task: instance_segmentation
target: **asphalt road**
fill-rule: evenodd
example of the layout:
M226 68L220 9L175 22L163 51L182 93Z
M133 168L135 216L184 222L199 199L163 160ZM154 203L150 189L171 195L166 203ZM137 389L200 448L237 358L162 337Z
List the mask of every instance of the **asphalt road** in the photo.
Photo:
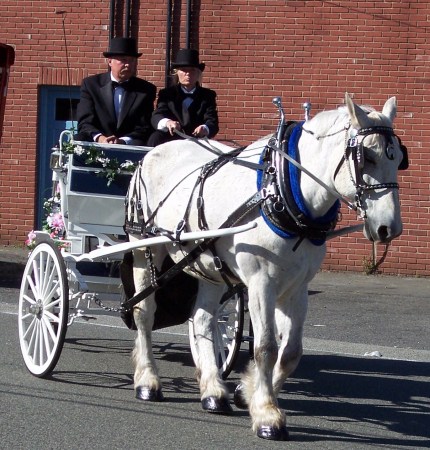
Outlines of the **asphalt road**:
M270 442L259 439L251 432L248 413L235 409L234 416L215 416L202 412L185 326L168 328L154 333L154 348L163 382L166 401L158 404L140 402L134 398L130 352L133 346L134 334L123 326L117 317L101 316L95 321L74 323L68 330L65 345L58 363L50 379L37 379L26 370L20 354L17 329L17 311L19 267L5 275L5 266L0 263L0 341L2 345L0 364L0 433L2 449L70 449L239 449L286 448L299 449L430 448L430 371L429 294L430 280L320 273L310 287L310 307L305 332L305 354L293 377L285 384L279 402L287 413L291 442ZM239 362L227 382L232 393L248 358L247 344L243 344ZM377 358L366 354L381 354Z

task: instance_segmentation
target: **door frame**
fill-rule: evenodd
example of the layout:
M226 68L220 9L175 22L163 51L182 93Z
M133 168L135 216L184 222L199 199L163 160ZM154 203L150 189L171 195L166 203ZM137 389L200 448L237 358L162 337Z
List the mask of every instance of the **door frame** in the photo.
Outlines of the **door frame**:
M52 196L52 172L50 168L50 157L52 148L57 145L61 131L68 129L76 129L77 125L72 116L76 116L75 109L70 113L66 120L56 120L56 107L59 99L67 101L75 106L80 95L80 88L75 86L57 86L43 85L39 87L39 107L38 138L36 152L36 188L35 229L41 229L45 218L43 207L44 201Z

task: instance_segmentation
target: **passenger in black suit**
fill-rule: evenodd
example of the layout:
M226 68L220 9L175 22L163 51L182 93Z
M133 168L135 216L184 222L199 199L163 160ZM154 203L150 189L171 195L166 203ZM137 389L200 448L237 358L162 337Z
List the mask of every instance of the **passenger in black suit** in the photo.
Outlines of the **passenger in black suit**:
M93 142L117 144L147 145L147 141L153 130L150 122L156 96L156 86L148 81L136 77L137 60L142 54L137 52L136 41L132 38L113 38L110 42L109 50L103 53L107 60L111 71L87 77L82 81L80 100L77 109L78 133L73 139Z
M174 131L181 131L186 134L201 138L206 137L213 138L219 130L218 116L215 91L201 86L199 81L206 64L199 62L199 55L197 51L192 49L182 49L178 51L176 60L172 65L177 82L174 86L160 90L156 108L152 115L151 123L156 130L151 136L147 145L152 147L180 137Z

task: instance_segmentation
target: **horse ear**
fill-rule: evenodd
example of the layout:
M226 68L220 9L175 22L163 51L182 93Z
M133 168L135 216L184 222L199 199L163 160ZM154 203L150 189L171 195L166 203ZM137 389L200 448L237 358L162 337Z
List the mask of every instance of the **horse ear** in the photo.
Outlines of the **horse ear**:
M390 119L391 122L393 122L395 117L396 117L397 108L397 104L396 97L390 97L386 102L381 113L385 116Z
M345 93L345 101L349 114L351 122L352 127L356 129L365 128L371 125L371 123L368 117L366 112L354 103L348 93Z

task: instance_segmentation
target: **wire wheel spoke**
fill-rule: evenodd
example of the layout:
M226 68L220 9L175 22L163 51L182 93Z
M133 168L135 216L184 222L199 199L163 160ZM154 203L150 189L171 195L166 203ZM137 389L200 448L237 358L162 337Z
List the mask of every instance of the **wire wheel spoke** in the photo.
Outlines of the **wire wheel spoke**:
M244 315L244 298L243 291L239 291L222 299L219 305L216 316L216 323L213 338L215 355L217 363L221 375L225 380L231 371L239 353L242 338ZM199 367L198 349L193 320L189 319L189 333L191 352L196 366Z

